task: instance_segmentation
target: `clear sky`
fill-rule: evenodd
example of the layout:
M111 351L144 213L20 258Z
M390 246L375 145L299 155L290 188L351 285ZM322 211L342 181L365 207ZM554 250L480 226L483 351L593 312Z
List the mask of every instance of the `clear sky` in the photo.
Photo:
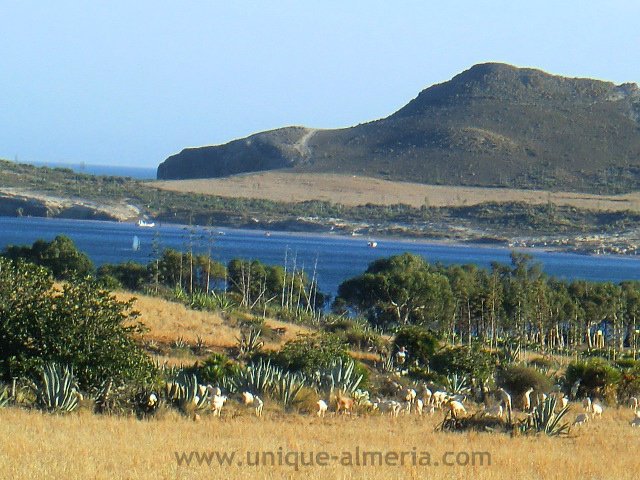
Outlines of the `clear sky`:
M618 82L640 82L640 0L437 1L277 0L164 1L160 0L58 1L0 0L0 158L37 161L154 167L184 147L224 143L263 130L292 125L326 128L346 127L390 115L430 85L445 81L476 63L498 61L573 77L590 77Z

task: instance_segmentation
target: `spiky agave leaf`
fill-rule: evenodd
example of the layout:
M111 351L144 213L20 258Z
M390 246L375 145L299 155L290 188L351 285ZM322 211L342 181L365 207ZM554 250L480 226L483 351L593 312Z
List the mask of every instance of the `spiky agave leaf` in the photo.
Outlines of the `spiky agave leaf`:
M446 377L446 384L447 390L451 393L455 395L468 395L471 390L469 384L468 377L454 373Z
M0 389L0 408L1 408L5 407L8 403L10 399L10 395L9 388L10 387L4 386Z
M298 374L286 372L279 379L276 383L274 393L275 397L282 403L285 408L289 407L296 399L302 389L305 385L304 377Z
M72 369L67 366L61 367L56 362L44 364L41 376L41 381L36 387L36 392L38 400L38 404L47 411L60 413L73 411L78 405L78 398L77 383Z
M521 432L526 434L535 433L543 433L549 436L562 436L568 434L570 428L568 423L561 423L569 410L569 404L556 413L555 410L557 403L557 399L553 396L546 399L534 408L530 416L525 421L521 423L520 428Z
M244 369L240 371L234 376L233 381L234 391L241 391L246 390L258 394L262 394L273 391L274 386L274 382L280 378L283 374L282 370L272 365L269 359L266 363L261 358L258 362L251 364Z

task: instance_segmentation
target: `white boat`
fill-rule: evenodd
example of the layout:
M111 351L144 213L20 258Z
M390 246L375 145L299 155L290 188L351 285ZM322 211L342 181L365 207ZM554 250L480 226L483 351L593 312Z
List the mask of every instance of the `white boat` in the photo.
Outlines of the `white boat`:
M132 250L134 251L138 251L140 248L140 241L138 237L139 236L134 236L133 239L132 246Z
M376 248L378 244L377 243L376 241L369 241L367 245L368 245L368 247L372 248Z
M155 223L153 222L148 222L142 219L140 219L139 221L138 219L137 225L140 227L155 227Z

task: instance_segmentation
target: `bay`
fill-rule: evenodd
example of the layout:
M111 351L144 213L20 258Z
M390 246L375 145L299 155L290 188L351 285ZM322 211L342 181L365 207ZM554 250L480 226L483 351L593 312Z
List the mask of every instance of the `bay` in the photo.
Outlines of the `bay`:
M23 217L0 217L0 250L9 245L29 245L39 238L49 241L61 234L70 237L81 251L85 251L97 266L107 263L118 263L131 260L147 264L154 256L154 243L157 251L166 248L203 253L211 252L213 258L226 264L232 258L257 259L268 264L283 265L286 257L290 268L295 258L297 269L303 268L311 276L316 264L319 290L334 296L340 283L363 272L372 260L406 252L422 255L431 263L440 262L446 265L471 263L488 269L492 262L510 263L510 249L504 248L453 244L406 240L276 232L270 232L213 227L209 228L166 224L150 228L139 227L135 224L128 223ZM531 254L547 274L562 279L578 279L619 282L625 280L640 280L640 257L606 255L594 256L522 248L520 251ZM138 236L138 249L134 249L133 238ZM375 248L368 246L370 240L378 242Z

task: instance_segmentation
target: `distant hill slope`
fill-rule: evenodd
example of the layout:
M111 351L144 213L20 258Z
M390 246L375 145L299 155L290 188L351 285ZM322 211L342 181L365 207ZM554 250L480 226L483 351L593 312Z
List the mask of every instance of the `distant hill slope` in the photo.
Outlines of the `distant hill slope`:
M621 85L590 79L574 79L551 75L538 70L519 68L503 64L488 63L477 65L446 82L426 88L411 102L387 118L343 129L317 130L300 127L289 127L260 133L222 145L187 149L166 159L158 168L158 179L177 179L219 177L240 173L284 168L302 172L342 173L432 184L548 188L603 193L615 193L640 189L640 90L636 84Z

